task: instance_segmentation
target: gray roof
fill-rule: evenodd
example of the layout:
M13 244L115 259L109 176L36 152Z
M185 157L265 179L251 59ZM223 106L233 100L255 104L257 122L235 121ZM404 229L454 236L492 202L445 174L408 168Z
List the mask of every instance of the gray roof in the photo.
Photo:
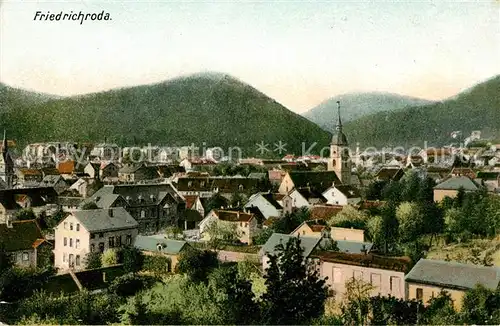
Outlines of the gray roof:
M278 244L282 243L284 245L292 238L297 236L285 234L273 233L266 243L264 245L261 250L261 254L265 255L266 254L276 254L275 248ZM302 236L300 238L301 242L301 246L304 250L303 254L305 258L308 257L320 241L322 239L318 237L308 237Z
M362 242L343 240L335 240L339 249L340 252L349 253L363 253L363 249L367 250L365 251L369 253L373 245L373 243L367 242ZM324 243L329 238L323 238L320 245Z
M434 285L465 290L474 288L476 284L480 284L492 290L496 289L500 281L500 269L496 267L489 267L443 261L424 259L420 259L417 263L407 275L404 279L408 282L413 282L425 284Z
M134 245L137 248L144 251L159 252L170 254L179 254L185 247L190 245L186 241L166 239L164 235L157 235L147 236L137 235ZM158 245L162 245L162 251L158 250Z
M95 197L96 201L96 205L101 208L110 208L114 203L117 199L121 197L119 194L105 194L104 196L100 197Z
M457 189L462 188L466 191L474 191L478 189L478 187L476 183L475 183L469 178L465 176L460 176L458 177L454 177L450 178L439 184L434 187L434 189L453 190L459 190Z
M122 207L116 207L118 208L104 209L80 210L72 212L72 214L84 227L84 228L90 232L94 232L111 230L137 228L138 224L132 216ZM111 217L108 213L113 210L113 216Z
M267 178L268 177L267 173L263 173L253 172L248 175L248 178L263 179Z

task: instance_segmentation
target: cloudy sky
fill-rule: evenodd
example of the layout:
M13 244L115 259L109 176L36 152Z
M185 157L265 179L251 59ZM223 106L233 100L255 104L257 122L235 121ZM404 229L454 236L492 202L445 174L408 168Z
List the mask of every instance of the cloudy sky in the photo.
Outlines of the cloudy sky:
M331 96L354 91L386 91L430 99L443 99L490 77L500 73L500 0L491 0L459 2L455 1L289 1L95 1L88 0L68 1L2 1L0 9L0 80L10 85L60 95L80 94L119 87L158 82L178 76L203 71L225 72L247 82L296 112L304 112ZM80 12L87 13L109 12L112 21L84 21L82 25L74 21L34 21L36 11L59 13Z

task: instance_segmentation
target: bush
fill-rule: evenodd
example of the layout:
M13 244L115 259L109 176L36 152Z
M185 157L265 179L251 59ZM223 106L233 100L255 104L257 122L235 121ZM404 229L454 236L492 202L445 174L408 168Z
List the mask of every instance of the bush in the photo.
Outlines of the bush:
M142 270L150 272L156 275L163 275L168 273L171 272L171 260L169 257L163 256L149 255L145 255L143 263Z
M156 279L146 276L141 276L131 273L121 276L116 278L108 288L109 292L121 297L125 297L134 295L138 292L144 289L151 287L154 283Z
M118 264L118 255L116 251L112 249L108 249L106 250L105 250L101 257L101 261L102 267L106 267L111 266Z
M133 273L140 271L142 269L144 261L144 256L142 252L138 248L129 246L131 247L124 247L120 252L120 262L123 263L123 266L126 273L132 272Z
M89 253L88 253L85 260L86 260L86 269L95 269L100 268L102 267L101 256L102 256L100 252L91 252Z

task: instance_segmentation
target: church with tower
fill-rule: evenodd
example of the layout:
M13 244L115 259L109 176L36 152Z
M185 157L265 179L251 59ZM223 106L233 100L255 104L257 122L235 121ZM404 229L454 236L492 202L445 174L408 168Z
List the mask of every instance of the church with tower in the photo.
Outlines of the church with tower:
M342 125L340 111L340 101L337 101L338 115L338 121L336 126L336 130L334 131L330 145L330 157L328 163L327 170L336 172L339 179L343 185L351 185L352 161L349 152L348 143L346 135L342 132Z
M0 183L2 183L5 188L9 189L13 187L14 177L15 174L14 169L14 162L9 152L8 147L8 142L6 136L6 132L4 129L4 136L2 144L0 159Z

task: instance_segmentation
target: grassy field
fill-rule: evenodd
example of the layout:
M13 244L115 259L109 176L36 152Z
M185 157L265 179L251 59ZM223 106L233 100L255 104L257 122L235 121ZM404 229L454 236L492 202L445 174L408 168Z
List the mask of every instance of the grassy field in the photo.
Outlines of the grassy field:
M487 252L492 252L493 265L500 267L500 239L497 238L492 240L484 239L471 240L467 242L463 243L452 244L446 245L441 241L434 245L428 253L427 257L428 259L445 260L447 257L453 261L464 261L469 257L473 248L479 249L481 253L481 257L482 259Z

